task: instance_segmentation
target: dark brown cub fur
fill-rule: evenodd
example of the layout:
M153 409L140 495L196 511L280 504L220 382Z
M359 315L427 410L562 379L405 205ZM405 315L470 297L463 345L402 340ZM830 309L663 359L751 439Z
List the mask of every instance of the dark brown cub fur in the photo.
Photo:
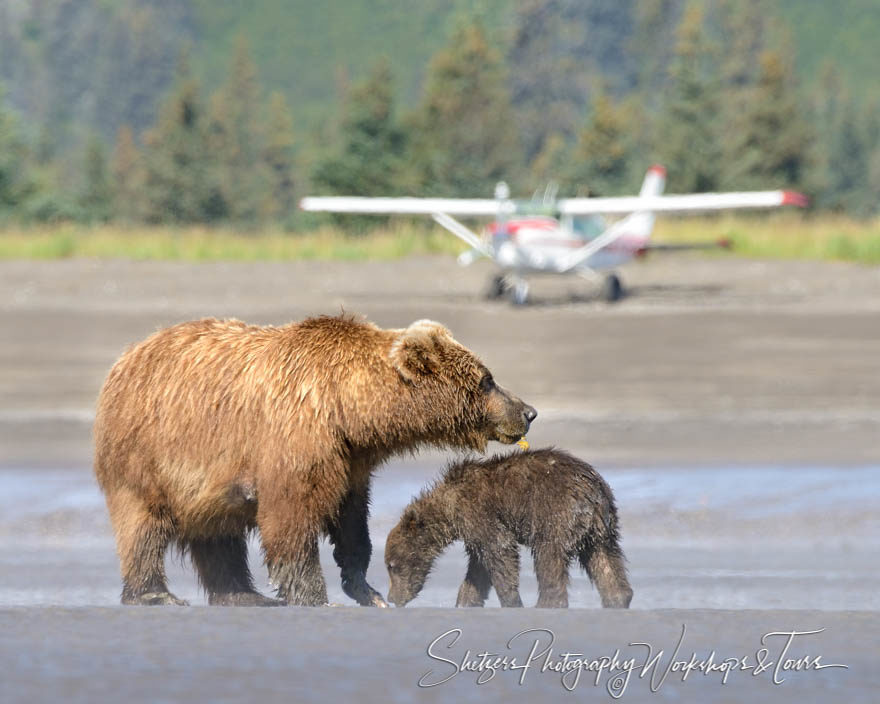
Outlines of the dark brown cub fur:
M464 541L468 557L467 573L458 593L457 606L483 606L490 588L494 587L502 606L522 607L519 591L519 544L532 549L539 591L537 607L566 607L569 563L576 557L600 593L603 607L628 609L632 596L619 543L618 517L611 488L589 464L553 448L497 456L485 461L468 460L452 465L438 482L411 503L387 538L385 558L391 581L388 600L402 607L419 593L435 559L455 540Z

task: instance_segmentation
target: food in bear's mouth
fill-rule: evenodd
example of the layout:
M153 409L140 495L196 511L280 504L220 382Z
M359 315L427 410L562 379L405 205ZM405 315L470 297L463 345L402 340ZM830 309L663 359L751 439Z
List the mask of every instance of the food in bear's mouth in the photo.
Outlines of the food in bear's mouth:
M529 449L529 444L524 435L516 443L521 449L525 450Z

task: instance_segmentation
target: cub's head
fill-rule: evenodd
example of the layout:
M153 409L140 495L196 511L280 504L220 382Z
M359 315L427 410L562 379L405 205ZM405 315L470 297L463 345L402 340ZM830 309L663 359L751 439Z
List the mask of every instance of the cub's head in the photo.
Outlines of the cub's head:
M510 445L527 433L537 411L496 383L491 373L473 353L456 341L444 326L430 320L419 320L405 329L397 331L389 353L391 363L416 403L416 416L412 422L423 423L428 436L425 441L474 449L482 451L491 439Z
M385 562L389 575L390 584L388 594L388 601L402 608L420 593L436 558L451 540L445 539L440 524L434 524L417 509L410 506L405 511L399 522L390 532L386 541Z

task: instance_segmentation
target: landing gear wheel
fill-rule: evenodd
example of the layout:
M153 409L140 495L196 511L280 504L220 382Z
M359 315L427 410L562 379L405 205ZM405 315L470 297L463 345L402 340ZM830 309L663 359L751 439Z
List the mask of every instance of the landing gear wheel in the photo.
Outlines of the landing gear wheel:
M520 280L515 283L511 293L511 300L514 305L523 305L527 302L528 296L528 282Z
M610 274L605 279L602 286L601 296L604 301L611 303L619 301L623 296L624 292L622 283L619 277L614 274Z
M503 297L508 288L504 275L496 275L491 279L486 292L486 298L490 300L496 300Z

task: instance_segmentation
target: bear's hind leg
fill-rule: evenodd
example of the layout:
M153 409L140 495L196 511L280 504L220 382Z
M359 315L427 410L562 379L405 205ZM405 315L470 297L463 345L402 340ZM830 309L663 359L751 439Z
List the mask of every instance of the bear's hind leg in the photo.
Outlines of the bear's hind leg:
M129 491L120 489L107 497L111 520L115 531L123 581L121 602L126 605L187 605L186 601L180 599L169 592L164 567L164 558L167 547L174 531L170 518L158 511L151 511L142 500Z
M188 541L187 547L199 576L199 580L208 597L209 604L223 606L280 606L285 602L261 595L254 587L247 560L247 545L244 535L222 536Z
M628 608L632 598L633 592L627 578L623 555L616 546L600 546L584 546L579 553L579 561L596 587L599 592L603 608Z
M536 604L536 608L568 608L567 588L569 575L569 559L557 545L551 543L537 546L534 551L534 564L538 587L539 596Z
M368 528L369 474L364 472L365 481L360 482L349 490L341 504L337 520L329 525L329 535L334 547L333 556L341 571L342 587L345 594L363 606L374 606L387 608L388 604L380 593L369 585L366 580L366 573L370 560L372 549Z
M519 550L518 543L510 536L505 536L493 541L486 541L482 543L482 551L484 563L499 600L501 607L523 607L519 591Z
M468 566L465 578L459 590L455 607L483 607L491 586L491 581L487 569L475 549L471 546L466 546L468 557Z

